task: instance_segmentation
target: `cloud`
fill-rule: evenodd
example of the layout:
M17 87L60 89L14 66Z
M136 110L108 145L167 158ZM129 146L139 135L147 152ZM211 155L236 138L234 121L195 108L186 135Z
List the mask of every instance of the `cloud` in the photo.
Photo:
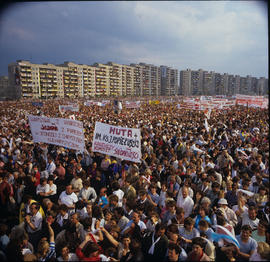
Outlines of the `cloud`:
M160 65L167 65L181 70L186 68L211 70L239 74L260 76L268 74L268 22L268 18L263 6L251 1L209 1L171 1L167 2L159 1L117 1L107 2L92 1L90 2L36 2L18 3L0 18L0 54L4 61L10 60L17 56L19 60L31 56L40 62L61 63L67 60L73 60L74 62L90 64L97 62L103 63L110 61L126 64L142 62ZM5 67L0 64L0 70Z

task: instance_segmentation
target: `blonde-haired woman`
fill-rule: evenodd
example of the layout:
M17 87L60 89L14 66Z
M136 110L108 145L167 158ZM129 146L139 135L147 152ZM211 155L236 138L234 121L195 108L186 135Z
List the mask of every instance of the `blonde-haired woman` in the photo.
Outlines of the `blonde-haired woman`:
M265 242L258 242L257 250L253 253L249 260L250 261L269 261L270 259L270 245Z

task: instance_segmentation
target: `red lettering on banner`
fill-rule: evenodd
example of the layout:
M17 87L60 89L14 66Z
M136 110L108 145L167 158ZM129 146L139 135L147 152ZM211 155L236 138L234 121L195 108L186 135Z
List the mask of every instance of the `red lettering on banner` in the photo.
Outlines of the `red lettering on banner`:
M120 136L125 136L127 130L127 135L128 137L132 137L132 130L122 129L117 128L113 127L110 127L109 133L111 134L122 135Z

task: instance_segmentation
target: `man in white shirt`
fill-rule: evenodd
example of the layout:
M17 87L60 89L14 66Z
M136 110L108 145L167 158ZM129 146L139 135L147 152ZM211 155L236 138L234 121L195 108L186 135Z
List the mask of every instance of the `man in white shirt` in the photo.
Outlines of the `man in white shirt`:
M46 168L47 172L48 170L49 175L52 175L56 168L55 162L54 164L52 157L51 159L49 156L47 165Z
M112 183L112 186L113 194L118 196L118 206L121 207L122 207L123 203L122 204L124 193L120 188L120 186L118 182L116 181Z
M176 205L183 208L185 213L185 218L189 216L192 212L193 206L194 206L194 202L192 198L188 195L188 188L185 186L182 187L182 193L179 189L179 192L177 198L177 203Z
M75 211L75 203L78 202L78 198L76 194L73 192L72 185L67 185L66 188L66 190L61 193L58 201L59 205L64 204L69 208L69 214L74 213Z
M48 192L50 191L50 187L47 183L47 179L45 178L41 178L40 180L40 184L37 186L36 191L36 195L38 196L39 200L41 200L45 197L46 197Z
M33 246L35 250L37 250L37 246L39 241L40 240L42 231L41 232L42 227L42 223L43 219L41 214L39 211L40 207L38 203L36 202L35 202L30 205L30 215L26 215L25 219L26 229L27 232L29 236L29 241Z
M244 212L242 216L242 226L245 225L249 225L253 231L254 230L257 229L259 223L259 219L257 217L257 207L252 205L250 206L249 207L248 212Z

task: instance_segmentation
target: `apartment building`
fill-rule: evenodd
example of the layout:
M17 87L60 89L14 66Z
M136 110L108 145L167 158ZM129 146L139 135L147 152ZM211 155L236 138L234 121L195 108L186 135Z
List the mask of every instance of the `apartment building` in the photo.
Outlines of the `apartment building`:
M203 94L206 95L214 95L215 93L215 72L211 71L210 72L204 71L203 72Z
M140 63L138 64L130 64L130 66L134 67L134 82L135 94L138 96L160 96L161 94L161 71L160 67L152 65L150 64Z
M231 96L239 93L240 87L240 76L238 75L228 75L228 90L227 95Z
M257 79L257 88L256 90L258 95L268 94L269 93L268 80L268 79L263 78L265 77L259 77L261 78Z
M8 76L0 76L0 98L3 97L1 98L6 98L7 96L8 90L9 92L8 87Z
M191 69L187 69L185 70L181 70L180 73L180 89L179 94L185 96L190 96L192 94L191 83Z
M203 93L203 71L204 70L200 69L197 71L191 71L191 83L192 95L202 95Z
M165 66L160 66L161 72L161 95L168 96L174 96L179 94L179 86L178 71L177 69L173 69L169 67Z
M264 95L268 94L268 80L262 77L259 79L255 77L250 76L242 77L238 75L231 75L226 73L222 74L220 73L216 73L212 71L208 72L201 69L197 70L185 69L180 71L180 94L185 96L198 95L229 95L231 96L239 93L243 94L252 95Z
M224 74L216 73L215 76L215 94L218 95L224 95L228 94L228 89L229 89L228 85L229 75L225 73Z
M135 94L134 84L135 82L135 72L134 67L126 65L122 65L122 96L134 96Z
M110 62L106 64L96 63L92 65L78 64L71 62L64 62L63 64L55 65L46 63L42 64L35 64L28 61L20 60L8 65L8 91L2 91L2 97L6 96L13 99L24 98L40 98L47 99L57 97L66 97L75 98L80 97L129 96L158 96L163 95L167 96L182 95L186 96L197 95L234 95L238 93L253 95L263 95L268 94L268 79L248 76L244 77L237 75L233 75L216 73L212 71L208 72L201 69L197 70L188 69L180 71L180 84L179 86L178 70L163 65L159 67L151 64L141 63L137 64L123 65Z

